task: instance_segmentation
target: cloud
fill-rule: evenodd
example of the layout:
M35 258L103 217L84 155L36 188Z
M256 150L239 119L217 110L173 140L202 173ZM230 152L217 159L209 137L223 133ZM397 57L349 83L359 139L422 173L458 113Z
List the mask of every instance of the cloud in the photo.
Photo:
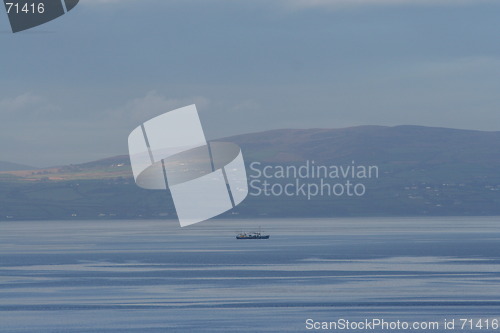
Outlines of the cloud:
M135 98L127 103L122 107L118 109L109 110L108 114L111 118L116 119L116 117L126 118L132 122L139 124L154 117L177 108L193 104L197 105L198 109L202 109L210 104L210 101L206 98L201 96L184 98L168 98L160 94L157 91L153 90L146 93L144 97Z
M269 0L265 1L259 0L254 0L254 4L261 5L277 5L289 8L297 9L316 8L326 8L335 9L359 6L398 5L423 5L427 6L438 5L448 5L452 6L463 5L475 5L483 3L494 3L498 0ZM99 5L132 3L132 0L86 0L81 3L89 5ZM143 6L145 2L158 2L170 4L182 3L188 0L143 0L136 3ZM233 4L239 2L243 4L248 4L248 0L212 0L213 5L223 5L229 3ZM205 4L207 0L192 0L188 1L188 5Z
M412 77L423 78L450 77L463 76L477 76L483 78L487 78L493 76L497 76L500 72L500 58L496 57L477 56L475 57L463 57L439 61L429 61L415 64L404 69L398 70L399 74Z
M316 8L318 7L334 9L357 6L367 6L390 5L422 5L426 6L443 5L457 6L458 5L475 5L483 3L494 3L494 0L279 0L281 3L296 9L307 8Z
M8 97L0 100L0 110L3 112L13 112L25 109L31 107L35 106L44 100L42 97L35 95L31 93L24 93L14 97Z
M92 5L99 4L106 4L115 3L126 2L130 2L130 0L85 0L85 1L81 3L86 4L88 4Z
M0 112L7 114L12 114L14 113L21 114L21 117L27 115L35 116L36 115L47 115L56 112L60 111L60 108L50 103L49 103L47 99L39 95L34 94L30 92L26 92L17 96L11 97L5 97L4 99L0 99Z

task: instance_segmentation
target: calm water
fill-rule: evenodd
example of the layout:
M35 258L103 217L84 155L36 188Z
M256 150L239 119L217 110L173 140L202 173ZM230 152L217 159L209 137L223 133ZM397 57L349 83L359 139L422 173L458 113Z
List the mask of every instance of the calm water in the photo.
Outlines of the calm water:
M406 321L442 321L454 318L487 319L500 318L500 218L436 218L255 220L206 222L183 230L174 222L158 221L12 222L0 223L0 332L307 332L305 322L309 318L319 321L333 321L338 319L359 320L375 318ZM260 225L271 235L271 240L235 240L235 231L256 229ZM483 329L476 332L496 331Z

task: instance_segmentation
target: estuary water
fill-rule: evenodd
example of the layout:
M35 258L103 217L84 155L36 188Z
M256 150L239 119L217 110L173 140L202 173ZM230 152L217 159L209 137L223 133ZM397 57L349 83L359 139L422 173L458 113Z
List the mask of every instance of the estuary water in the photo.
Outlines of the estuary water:
M378 319L388 322L439 322L432 332L445 331L445 322L454 324L455 331L471 331L468 322L462 329L460 319L482 324L483 328L473 327L476 332L500 332L493 321L500 320L500 217L458 217L454 218L391 218L234 220L210 221L182 229L173 221L68 221L0 222L0 332L309 332L307 324L345 320L356 322ZM235 240L236 231L254 231L260 226L272 237L268 240ZM376 326L371 332L401 331Z

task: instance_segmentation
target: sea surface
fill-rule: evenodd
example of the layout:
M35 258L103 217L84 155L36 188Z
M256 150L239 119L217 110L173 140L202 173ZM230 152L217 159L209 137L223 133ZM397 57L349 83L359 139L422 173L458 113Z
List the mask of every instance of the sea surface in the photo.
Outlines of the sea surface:
M500 217L458 217L454 218L376 218L209 221L183 229L174 221L70 221L0 222L0 332L253 332L309 332L306 322L363 321L378 319L388 322L437 322L441 326L431 332L471 331L467 325L462 330L460 319L472 320L475 332L500 332L493 322L500 319ZM235 240L238 230L254 231L260 226L272 237L268 240ZM402 331L378 327L369 332L391 332ZM455 329L444 330L444 324L454 321Z

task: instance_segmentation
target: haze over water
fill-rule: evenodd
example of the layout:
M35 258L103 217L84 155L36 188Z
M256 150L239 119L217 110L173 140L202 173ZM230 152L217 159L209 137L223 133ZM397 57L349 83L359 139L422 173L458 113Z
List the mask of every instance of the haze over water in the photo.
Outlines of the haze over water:
M374 318L411 321L441 321L454 318L500 318L500 230L498 217L461 217L457 218L376 218L212 221L182 229L172 221L53 221L0 223L0 332L275 332L306 331L305 321L309 318L319 321L331 321L340 319L361 320ZM268 240L235 240L236 232L257 230L260 225L272 237Z

